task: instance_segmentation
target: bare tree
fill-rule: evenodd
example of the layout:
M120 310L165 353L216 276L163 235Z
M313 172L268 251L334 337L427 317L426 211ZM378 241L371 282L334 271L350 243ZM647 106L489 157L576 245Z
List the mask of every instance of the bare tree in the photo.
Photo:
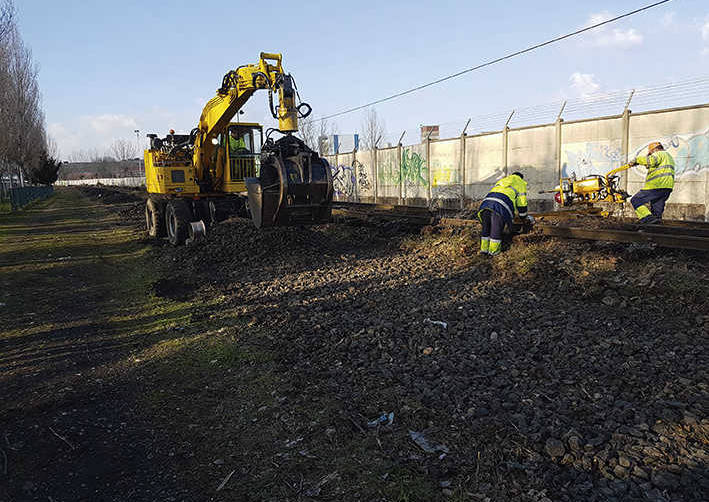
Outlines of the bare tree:
M307 118L299 121L299 134L308 147L316 151L318 150L318 140L316 132L316 126L313 119Z
M137 154L136 149L136 145L131 141L123 139L115 139L110 147L110 151L112 155L116 160L123 161L134 158Z
M20 180L27 177L27 173L34 172L45 162L55 160L48 158L48 144L44 116L41 105L41 96L38 83L38 72L29 49L23 42L14 20L14 5L12 0L4 0L0 5L0 129L3 133L0 137L0 169L6 174L14 172Z
M331 123L326 119L321 119L318 121L317 132L318 130L317 139L318 151L320 155L324 155L329 154L331 149L330 146L331 137L337 133L338 129L336 123Z
M384 121L379 116L374 108L369 108L364 118L361 126L362 130L362 134L360 138L362 149L369 150L373 149L380 139L386 135Z
M81 150L76 150L71 152L68 156L68 160L73 163L88 162L89 158L88 152L84 150L80 149Z

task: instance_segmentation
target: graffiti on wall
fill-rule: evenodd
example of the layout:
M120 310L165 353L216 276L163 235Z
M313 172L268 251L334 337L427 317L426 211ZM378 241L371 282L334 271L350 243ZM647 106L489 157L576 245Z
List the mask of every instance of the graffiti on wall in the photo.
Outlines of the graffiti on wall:
M359 195L372 189L368 171L365 165L354 159L351 165L344 165L330 166L333 180L333 189L335 197L350 200L356 200Z
M462 191L461 174L457 166L453 166L449 164L442 164L433 159L431 167L431 194L433 198L448 199L458 198L462 197Z
M697 172L703 169L709 169L709 128L704 132L669 136L658 139L671 156L672 155L675 161L675 173L678 174ZM650 141L637 148L632 152L631 157L636 156L642 156L647 154L647 148L650 142Z
M383 185L399 185L403 182L408 186L428 186L428 168L424 157L408 148L403 148L401 158L401 170L393 162L384 162L379 166L378 171L379 183Z
M589 175L599 174L603 174L619 166L622 158L621 145L620 139L613 141L595 141L563 144L562 171L562 176L567 177L574 175L578 178L582 178Z

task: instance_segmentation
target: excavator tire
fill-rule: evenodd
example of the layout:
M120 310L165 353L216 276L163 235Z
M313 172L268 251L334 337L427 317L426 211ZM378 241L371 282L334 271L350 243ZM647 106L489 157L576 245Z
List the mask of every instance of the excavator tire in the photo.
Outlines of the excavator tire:
M180 199L173 199L167 205L165 213L165 223L167 231L167 236L170 243L174 246L178 246L184 243L188 236L190 223L192 219L192 214L187 201Z
M148 199L146 203L145 213L146 221L146 225L148 233L151 238L161 238L165 236L166 230L165 221L161 204L153 199Z

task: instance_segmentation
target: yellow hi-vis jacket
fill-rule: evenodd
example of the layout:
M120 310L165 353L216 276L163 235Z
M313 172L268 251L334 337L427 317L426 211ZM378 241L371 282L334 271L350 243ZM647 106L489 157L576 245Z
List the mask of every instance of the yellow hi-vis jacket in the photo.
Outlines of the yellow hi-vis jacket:
M672 189L674 185L675 165L674 159L670 154L663 150L659 150L648 156L638 156L635 160L638 164L646 166L648 170L643 188L643 190L658 189Z
M493 210L502 216L508 222L514 218L515 210L522 217L527 217L527 182L516 175L509 175L498 181L483 200L480 207L481 210L486 209Z

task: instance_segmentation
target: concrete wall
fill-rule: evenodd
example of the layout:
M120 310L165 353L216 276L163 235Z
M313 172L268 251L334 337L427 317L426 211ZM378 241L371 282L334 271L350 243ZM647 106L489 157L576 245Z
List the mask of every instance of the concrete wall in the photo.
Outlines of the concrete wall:
M430 153L431 185L431 197L440 201L461 201L463 193L462 145L460 139L455 139L432 142L429 147Z
M620 116L565 123L561 120L551 124L462 137L378 150L374 152L355 152L327 157L332 166L338 200L371 201L417 205L461 207L484 197L496 180L515 171L522 172L529 184L528 194L532 210L545 210L551 208L553 195L538 193L557 187L560 175L582 177L594 174L603 174L623 164L626 160L644 152L651 141L662 141L677 162L677 176L675 189L668 203L667 216L673 218L709 220L709 104L679 109L663 110L634 115L630 112ZM622 183L632 195L642 187L645 171L640 167L623 174Z
M624 160L622 153L623 120L619 118L599 120L562 124L561 131L561 160L562 176L567 177L575 174L578 179L593 174L605 173L622 164Z
M550 189L557 185L559 181L556 132L556 126L544 126L508 131L507 174L520 171L528 183L528 198L530 210L535 211L550 209L552 204L553 194L539 194L540 190ZM550 202L545 205L542 201L546 200Z
M389 148L377 150L377 178L378 198L383 202L394 202L398 201L400 194L399 188L400 186L400 171L398 155L398 148Z
M504 176L503 153L503 133L497 133L488 135L465 137L465 157L464 161L465 171L465 197L474 200L482 199L495 181Z

